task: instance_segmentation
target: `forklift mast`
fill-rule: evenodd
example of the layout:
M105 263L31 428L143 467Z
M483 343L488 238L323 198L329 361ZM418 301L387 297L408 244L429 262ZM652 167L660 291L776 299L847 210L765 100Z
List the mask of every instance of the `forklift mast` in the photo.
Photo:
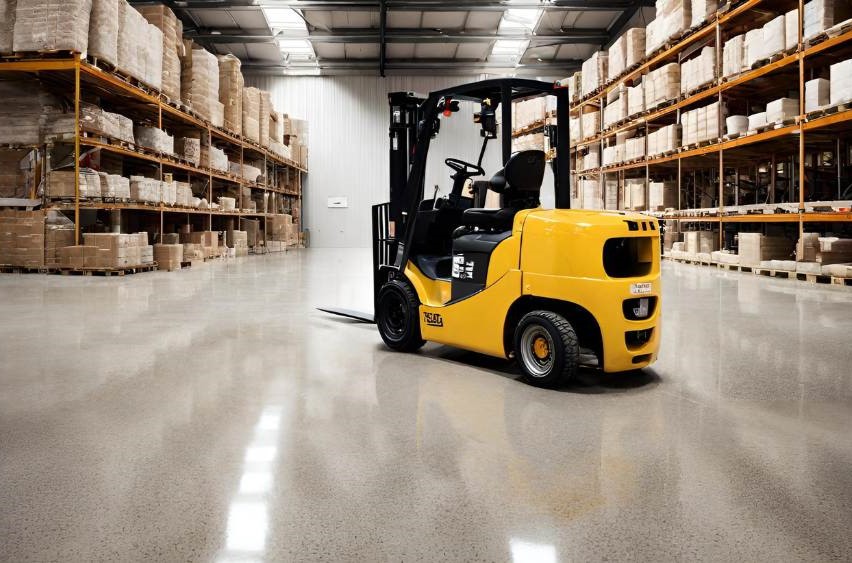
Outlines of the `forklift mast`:
M420 107L427 97L410 92L394 92L388 94L389 106L389 163L390 173L389 177L390 195L389 219L397 228L401 228L404 209L405 193L416 141L418 124L422 119Z

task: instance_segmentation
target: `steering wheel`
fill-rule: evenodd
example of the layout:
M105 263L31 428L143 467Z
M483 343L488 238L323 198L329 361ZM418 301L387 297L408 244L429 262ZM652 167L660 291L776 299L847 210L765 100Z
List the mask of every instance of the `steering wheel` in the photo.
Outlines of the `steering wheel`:
M455 158L447 158L444 163L453 170L461 174L466 177L479 176L484 175L485 171L481 166L463 161Z

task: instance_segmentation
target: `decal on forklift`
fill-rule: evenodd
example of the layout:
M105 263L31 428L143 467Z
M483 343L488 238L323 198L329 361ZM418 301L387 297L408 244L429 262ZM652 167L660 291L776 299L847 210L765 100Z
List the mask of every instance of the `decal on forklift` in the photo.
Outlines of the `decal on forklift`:
M636 295L640 295L647 294L651 293L652 289L652 283L635 283L630 285L631 294Z
M439 327L443 327L443 320L441 314L436 313L424 312L423 314L425 323L429 326Z
M452 274L451 274L453 278L464 280L469 279L473 279L474 275L474 261L466 262L463 255L453 256Z

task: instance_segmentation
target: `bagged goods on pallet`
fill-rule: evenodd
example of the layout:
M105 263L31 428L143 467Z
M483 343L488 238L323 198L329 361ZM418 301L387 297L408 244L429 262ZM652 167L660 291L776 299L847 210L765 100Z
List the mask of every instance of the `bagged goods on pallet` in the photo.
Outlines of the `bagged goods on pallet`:
M91 104L81 104L81 111L80 115L81 127L83 130L115 139L125 141L131 144L135 142L133 123L131 119L119 114L105 111L98 107Z
M287 146L280 142L276 141L270 141L270 145L269 150L275 155L282 159L288 160L292 159L291 149ZM576 141L576 138L572 137L572 140Z
M676 208L678 204L678 193L677 182L668 181L664 182L649 182L649 207L651 211L672 208Z
M757 62L765 57L764 50L763 35L762 28L756 28L748 31L745 36L744 53L744 64L747 69L751 69Z
M780 15L763 26L762 30L763 52L763 58L769 57L786 50L786 36L785 15Z
M816 78L805 83L805 112L807 113L821 109L829 105L830 101L830 81L822 78Z
M134 135L136 140L136 144L162 154L172 155L175 151L175 147L174 138L164 131L155 127L143 126L139 125L134 127Z
M765 260L783 260L791 256L794 249L794 243L783 237L777 237L765 236L759 233L739 233L739 247L738 252L741 265L755 267Z
M690 28L692 20L690 0L656 0L656 18L648 24L646 38L646 55L650 55L671 39L678 37Z
M638 64L644 59L645 55L646 28L631 28L625 32L626 41L625 46L625 69L629 69Z
M243 98L244 80L241 70L241 61L231 54L218 57L219 74L220 78L219 87L219 100L223 105L223 112L224 128L237 135L241 135L243 131L242 127L243 121Z
M615 124L626 119L628 109L627 88L622 85L608 93L605 106L603 112L604 130Z
M681 68L681 92L686 94L712 82L715 78L715 50L711 45L703 48L698 56L682 63Z
M175 205L183 207L190 207L192 199L192 191L189 183L181 182L174 182L175 186L175 194L176 198Z
M646 184L644 178L630 178L624 180L623 195L624 199L623 208L629 210L636 210L638 211L645 210L647 206L646 193Z
M655 108L664 102L678 98L680 91L680 84L681 80L680 67L677 63L669 63L647 74L643 80L645 104L645 108L648 110Z
M781 98L768 103L767 105L766 118L767 123L775 123L789 120L799 115L799 108L800 104L798 99L785 98Z
M260 143L262 147L268 147L269 143L269 129L270 113L272 109L271 102L271 96L269 92L261 90L260 92L259 115L258 119Z
M114 66L118 66L118 48L120 4L121 0L92 0L92 6L88 38L88 51L89 55Z
M243 90L243 112L242 116L243 124L243 136L247 139L256 143L260 143L260 125L259 121L260 105L260 90L253 87L245 87Z
M45 91L37 81L26 79L22 80L0 80L0 97L3 101L0 111L0 145L21 145L40 144L46 135L51 131L55 121L61 117L66 106L65 102Z
M117 65L119 69L149 86L158 90L162 88L163 58L163 33L154 26L149 24L142 15L128 4L125 0L121 0L119 6L118 59Z
M606 76L608 80L613 80L620 76L626 69L626 47L627 39L626 34L621 34L607 51L608 67Z
M176 154L195 166L199 166L201 159L201 140L196 138L177 138L174 142L175 154Z
M284 129L283 116L278 112L273 110L270 115L270 150L273 143L283 144L284 136Z
M129 179L119 175L112 174L108 174L104 172L99 172L101 193L101 197L107 198L126 199L130 199L130 183Z
M852 263L845 263L843 264L835 264L823 265L821 269L823 274L835 277L846 278L852 278Z
M799 37L798 31L799 23L799 18L798 9L795 9L785 14L785 50L788 51L797 48Z
M72 51L85 54L87 50L92 0L20 0L16 7L13 37L13 49L17 52L46 51Z
M648 142L647 152L649 157L667 153L676 150L680 145L680 127L674 123L663 127L651 133L647 136Z
M619 182L616 180L605 180L604 197L605 198L604 205L605 210L617 210L619 201Z
M608 56L606 52L600 51L596 51L590 58L583 62L582 67L582 96L585 96L593 92L602 86L606 80L608 67Z
M186 104L204 120L213 121L214 112L218 114L219 103L219 65L216 56L196 45L190 40L184 40L184 55L181 60L181 99Z
M236 207L236 198L220 196L218 199L219 206L222 211L235 211Z
M753 114L748 117L748 127L749 131L753 131L760 127L766 126L767 122L767 112L759 112L754 114Z
M804 5L804 21L803 40L807 41L839 23L843 22L852 17L852 4L847 0L812 0Z
M734 115L726 118L726 130L728 135L739 134L745 133L748 130L749 120L748 116Z
M746 64L745 43L746 35L738 35L725 42L723 50L723 76L726 77L737 75L751 67Z
M175 102L180 100L181 79L180 56L183 52L184 47L182 39L183 29L182 23L169 8L161 4L151 5L136 6L136 8L148 23L160 30L162 34L162 75L161 79L162 91L169 99Z
M830 66L830 91L829 102L831 106L848 102L852 99L852 58L835 64Z
M160 199L160 181L140 176L132 175L130 178L130 198L134 201L146 203L158 203Z
M62 198L69 199L75 197L74 174L73 168L50 171L48 175L48 197L53 198ZM81 198L101 197L101 182L99 174L95 171L87 168L81 168L79 174L79 190Z
M691 0L691 18L690 27L696 27L701 25L715 15L715 14L718 9L719 0Z
M0 54L9 54L13 52L13 41L15 18L17 4L17 0L0 0Z
M225 173L229 173L229 162L226 154L223 149L219 149L211 145L206 145L202 147L201 154L201 167Z
M582 209L603 209L603 195L600 181L596 180L581 180L582 198Z
M626 140L625 157L626 162L642 158L645 156L646 144L646 137L644 136L631 138Z
M180 265L183 260L183 244L154 244L154 260L157 264L157 268L161 270L167 270L171 272L175 270L180 270Z
M641 83L633 87L627 87L626 95L627 99L627 111L628 117L632 117L644 111L645 107L644 87Z
M161 181L159 184L159 201L169 206L174 206L177 200L177 194L176 183L173 181Z

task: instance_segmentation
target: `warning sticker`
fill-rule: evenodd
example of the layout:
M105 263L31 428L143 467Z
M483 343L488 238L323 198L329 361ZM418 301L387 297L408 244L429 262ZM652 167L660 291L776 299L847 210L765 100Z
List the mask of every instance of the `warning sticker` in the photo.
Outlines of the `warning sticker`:
M474 261L466 261L463 255L457 255L453 256L452 277L457 279L464 280L473 279L474 275Z
M630 285L631 294L636 295L642 295L651 293L652 289L652 283L635 283Z

